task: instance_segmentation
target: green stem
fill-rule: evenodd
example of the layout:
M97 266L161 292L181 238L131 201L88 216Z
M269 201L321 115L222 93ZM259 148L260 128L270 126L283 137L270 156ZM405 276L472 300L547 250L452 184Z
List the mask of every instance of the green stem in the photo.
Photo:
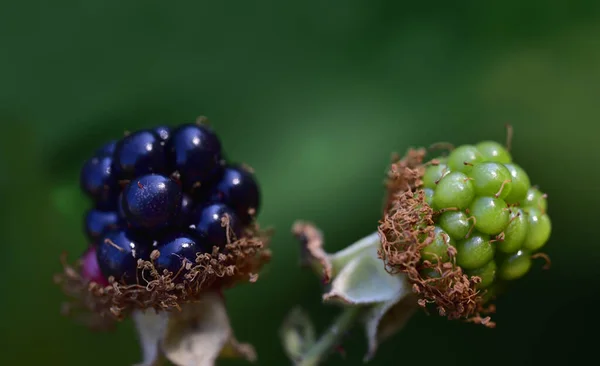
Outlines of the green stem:
M352 306L346 308L342 313L320 338L302 357L295 365L298 366L316 366L326 358L334 347L336 347L347 332L349 330L353 327L362 309L362 307Z

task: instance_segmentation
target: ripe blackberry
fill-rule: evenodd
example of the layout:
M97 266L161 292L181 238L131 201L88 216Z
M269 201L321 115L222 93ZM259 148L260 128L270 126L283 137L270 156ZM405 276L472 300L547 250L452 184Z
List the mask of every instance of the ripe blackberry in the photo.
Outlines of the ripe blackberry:
M117 210L118 216L121 221L125 223L126 226L129 226L129 223L127 221L127 217L123 207L123 191L121 191L117 199Z
M134 227L146 229L161 229L173 224L173 220L177 218L179 214L182 200L182 195L180 187L170 178L160 175L149 174L141 176L130 181L124 189L122 199L122 208L128 223Z
M220 202L226 204L234 210L239 218L244 224L248 224L258 212L260 204L260 190L252 172L242 166L236 165L230 165L224 168L223 174L220 179L216 184L211 194L211 199L214 202Z
M95 243L108 231L117 229L119 227L120 219L118 213L114 211L104 211L96 209L90 209L85 216L85 230L88 237L91 241Z
M192 219L192 216L195 209L195 203L193 199L190 195L184 193L182 195L180 207L180 212L179 216L176 220L181 227L185 227L189 226Z
M205 290L230 286L239 281L254 280L255 275L268 258L266 248L267 236L250 217L249 212L255 214L258 207L258 186L252 174L234 165L227 169L220 141L216 134L204 124L188 124L173 127L157 126L130 133L119 140L110 141L94 151L95 155L85 163L80 174L81 188L93 200L93 208L85 213L84 228L91 244L79 263L83 267L75 271L65 262L65 271L60 277L66 292L79 294L85 306L98 315L121 319L136 308L173 309L186 302L197 300ZM98 283L102 288L88 286L89 280ZM182 269L184 258L190 263ZM113 277L115 282L107 282Z
M206 248L199 244L198 239L186 234L179 233L169 235L159 241L156 247L160 254L160 255L154 262L156 269L161 273L166 270L176 276L180 271L185 272L184 266L186 263L195 264L196 258L196 254L205 252ZM177 276L178 282L183 281L183 276Z
M118 192L117 181L112 169L113 161L110 156L103 156L99 157L94 157L88 160L84 165L80 174L80 184L82 189L94 202L95 208L111 210L115 208Z
M215 133L206 126L193 124L187 124L178 127L172 131L171 135L167 144L167 151L170 166L179 173L183 186L186 191L191 191L201 187L211 180L217 174L220 167L221 153L221 142Z
M242 225L234 211L224 204L216 203L199 208L196 212L191 222L191 226L198 236L207 243L211 248L215 246L223 249L228 242L234 241L242 235Z
M97 247L97 260L102 273L106 278L113 276L117 282L126 283L136 283L137 275L137 263L138 259L149 259L149 245L133 232L128 230L116 230L107 233L100 242Z
M441 313L451 318L469 318L491 325L479 316L485 302L487 289L524 276L531 267L531 259L541 255L536 253L548 242L551 232L551 223L547 211L547 197L530 184L529 177L523 168L513 162L509 150L496 142L485 141L475 145L463 145L452 150L446 160L437 158L425 163L426 150L410 150L406 157L393 163L388 180L388 203L379 230L382 235L382 252L386 267L394 271L406 273L423 300L419 304L435 303ZM437 273L437 277L430 277L429 273Z
M122 180L129 180L141 175L151 173L161 174L166 172L167 162L163 144L161 139L154 131L142 130L129 134L117 143L114 154L114 158L115 174Z

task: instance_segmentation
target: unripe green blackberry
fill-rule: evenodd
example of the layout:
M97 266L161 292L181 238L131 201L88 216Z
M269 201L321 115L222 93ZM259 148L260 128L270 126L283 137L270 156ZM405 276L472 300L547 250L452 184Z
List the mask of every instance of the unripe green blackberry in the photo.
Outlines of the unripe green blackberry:
M448 261L449 257L448 252L448 247L455 244L453 240L444 230L437 226L434 229L434 237L432 242L426 246L421 250L421 257L425 260L430 261L434 263L439 260L444 262Z
M384 217L378 230L382 235L382 257L388 270L406 273L414 288L421 296L420 305L435 303L440 313L451 318L478 318L483 305L491 297L486 295L487 290L524 276L530 269L537 252L548 242L551 232L551 222L547 212L547 197L536 187L531 187L530 178L522 167L516 164L507 148L496 142L486 141L476 144L462 145L451 150L447 159L440 158L425 162L426 149L410 150L404 158L393 163L388 176L388 199Z
M469 275L474 276L481 278L481 282L477 284L477 288L482 289L486 288L492 285L496 278L497 266L495 260L491 260L484 265L468 272Z
M519 278L525 275L529 270L531 266L531 256L526 252L520 250L515 253L511 254L504 259L500 267L499 278L506 280L514 280Z

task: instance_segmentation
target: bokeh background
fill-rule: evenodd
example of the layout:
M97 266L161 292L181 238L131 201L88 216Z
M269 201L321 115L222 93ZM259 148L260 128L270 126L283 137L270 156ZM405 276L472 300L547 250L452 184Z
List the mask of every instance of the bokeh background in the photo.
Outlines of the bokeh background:
M546 249L553 259L552 271L541 271L541 262L498 303L497 329L493 330L418 313L402 332L383 345L372 364L529 365L591 357L597 345L600 255L598 228L600 145L600 1L382 1L144 1L88 0L38 1L3 1L0 16L0 118L3 137L0 142L1 242L0 291L0 365L131 365L141 357L131 323L125 321L115 334L95 334L58 315L62 295L52 283L52 274L60 270L58 254L67 249L74 257L87 246L80 226L87 203L78 190L78 168L99 144L124 132L157 124L178 124L206 114L220 135L230 157L253 165L263 188L262 224L277 228L273 243L274 259L257 283L229 291L229 307L238 338L256 344L260 365L287 365L277 334L280 323L293 305L302 304L322 330L338 310L320 305L320 283L309 271L296 270L299 249L289 230L295 219L314 220L325 231L327 248L337 250L374 230L380 213L383 175L391 152L440 141L466 143L486 139L505 140L504 123L515 126L513 155L548 195L554 234ZM354 331L346 343L347 357L332 356L327 364L359 365L366 348L361 330Z

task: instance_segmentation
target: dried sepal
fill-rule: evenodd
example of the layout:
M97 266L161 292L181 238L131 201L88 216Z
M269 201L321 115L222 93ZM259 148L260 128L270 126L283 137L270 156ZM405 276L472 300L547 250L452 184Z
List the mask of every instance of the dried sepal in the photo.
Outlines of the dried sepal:
M88 281L80 275L80 261L76 261L73 265L68 264L63 256L63 272L55 277L55 281L72 300L64 306L70 309L87 310L87 323L92 319L107 319L102 321L110 323L109 319L122 320L136 309L151 309L167 311L180 310L182 305L199 299L205 291L228 288L239 282L255 282L262 266L268 262L270 258L268 247L270 233L261 230L256 224L246 230L243 236L238 239L233 238L222 253L215 247L212 253L198 253L194 263L185 263L177 273L164 272L159 274L152 262L161 254L157 251L153 252L149 261L138 260L139 273L136 284L125 284L117 282L114 278L109 278L109 286L102 286Z
M333 270L330 256L323 248L323 234L314 224L303 221L297 221L292 228L292 232L300 242L301 246L301 256L300 260L302 265L307 267L311 267L316 271L321 273L323 283L329 283L333 275Z
M156 313L152 310L135 310L133 317L138 330L143 351L143 361L140 366L157 366L165 359L177 366L195 365L200 366L213 366L218 358L239 357L252 362L256 360L256 353L251 345L238 342L233 334L222 296L214 292L206 292L198 301L183 304L180 311Z
M481 278L468 276L455 262L456 249L450 246L448 252L450 260L448 262L433 264L427 261L421 262L421 250L434 240L434 211L426 202L425 192L421 189L424 170L423 159L426 151L422 150L410 150L405 158L393 163L388 174L386 210L378 228L383 243L379 253L388 271L393 274L405 273L413 287L413 291L419 296L418 304L424 308L431 304L435 306L440 315L453 319L465 319L491 327L495 325L490 319L481 317L483 300L482 293L475 287ZM434 268L440 276L432 278L426 278L421 275L421 269Z

